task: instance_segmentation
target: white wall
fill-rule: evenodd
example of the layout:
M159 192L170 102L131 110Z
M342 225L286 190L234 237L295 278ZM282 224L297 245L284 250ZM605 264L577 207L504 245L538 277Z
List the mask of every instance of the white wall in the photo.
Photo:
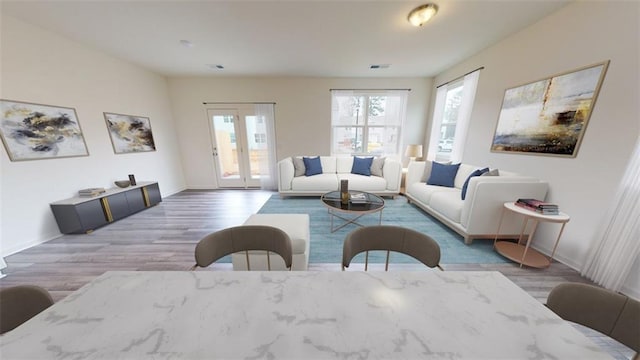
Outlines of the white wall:
M422 142L428 111L428 101L433 79L421 78L311 78L287 77L259 78L237 77L198 78L178 77L168 79L173 109L182 151L182 159L188 188L216 188L208 123L204 102L276 102L275 109L277 156L279 160L292 155L309 155L313 154L328 155L330 150L331 99L329 90L333 88L381 89L410 88L406 128L402 136L405 144Z
M436 77L435 84L442 83L481 66L485 67L481 74L464 155L463 162L484 166L485 165L536 176L551 183L547 199L560 205L561 210L571 215L557 251L557 257L567 264L577 269L581 267L596 232L602 221L601 217L614 194L628 162L635 142L640 132L640 112L638 106L640 80L639 47L639 24L640 2L576 2L565 7L530 27L504 40L444 72ZM605 60L611 60L609 68L576 158L563 158L489 152L505 89ZM549 254L558 232L558 225L543 224L539 227L534 246ZM640 282L637 275L629 278L624 291L640 297ZM635 274L640 272L636 261Z
M75 108L91 156L57 159L11 162L5 150L0 150L0 171L2 179L0 196L2 220L0 254L5 256L55 237L60 234L49 206L50 202L74 196L79 189L89 187L114 187L113 180L126 179L128 174L135 174L137 180L158 180L163 196L185 189L176 134L171 112L166 78L108 56L16 19L2 15L1 32L1 77L0 98ZM114 154L103 116L104 111L145 116L150 118L157 151L133 154Z

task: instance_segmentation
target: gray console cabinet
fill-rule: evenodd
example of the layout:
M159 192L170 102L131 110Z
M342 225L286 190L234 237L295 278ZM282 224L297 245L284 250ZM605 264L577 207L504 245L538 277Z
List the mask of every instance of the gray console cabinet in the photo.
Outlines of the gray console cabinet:
M122 189L118 188L109 189L104 193L98 196L90 198L76 197L55 202L50 204L53 213L61 232L67 234L88 233L99 227L123 218L157 204L162 201L158 184L157 182L140 182L135 186Z
M124 193L126 196L126 202L128 206L129 212L134 213L142 210L147 207L146 203L144 199L144 194L142 189L136 191L128 191ZM157 183L156 186L157 189Z
M104 198L108 201L109 210L111 214L111 221L119 220L131 214L127 200L126 193L137 190L132 190L127 192L110 195Z
M148 195L148 198L149 206L152 206L157 204L162 201L162 200L158 184L156 183L145 187L145 189Z

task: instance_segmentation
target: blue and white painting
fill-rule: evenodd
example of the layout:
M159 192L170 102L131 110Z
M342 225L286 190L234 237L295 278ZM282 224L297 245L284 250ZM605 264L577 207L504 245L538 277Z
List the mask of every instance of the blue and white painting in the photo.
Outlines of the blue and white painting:
M17 161L82 156L89 155L75 109L71 108L38 104L16 101L0 100L1 117L0 122L0 134L4 145L11 161Z
M495 151L531 153L575 157L581 140L583 136L608 65L609 61L506 90L491 149Z
M116 154L136 152L140 152L155 151L156 149L149 118L145 117L119 114L109 113L104 112L104 115L111 139L114 151Z

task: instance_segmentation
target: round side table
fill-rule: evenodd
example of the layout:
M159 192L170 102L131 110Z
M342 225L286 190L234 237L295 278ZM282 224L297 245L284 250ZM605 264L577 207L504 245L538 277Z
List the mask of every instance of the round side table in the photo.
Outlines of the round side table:
M506 202L504 204L494 242L494 247L497 252L509 259L519 263L521 268L524 265L537 268L544 268L549 267L554 255L561 236L565 226L570 219L569 215L561 212L557 215L546 215L516 205L512 202ZM562 224L561 228L553 248L551 256L548 258L536 250L530 247L535 231L539 222L545 222L558 223ZM517 243L506 241L497 241L505 211L509 211L524 216L521 232ZM532 228L524 244L523 243L523 237L529 221L532 221Z

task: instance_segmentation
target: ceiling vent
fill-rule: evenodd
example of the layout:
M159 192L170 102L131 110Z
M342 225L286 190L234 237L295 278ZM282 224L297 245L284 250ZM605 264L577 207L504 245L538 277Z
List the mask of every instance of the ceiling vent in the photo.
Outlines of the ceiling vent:
M390 64L372 64L371 66L370 64L370 69L386 69L390 67Z
M183 46L187 48L192 48L194 45L191 41L187 40L180 40L179 43Z

